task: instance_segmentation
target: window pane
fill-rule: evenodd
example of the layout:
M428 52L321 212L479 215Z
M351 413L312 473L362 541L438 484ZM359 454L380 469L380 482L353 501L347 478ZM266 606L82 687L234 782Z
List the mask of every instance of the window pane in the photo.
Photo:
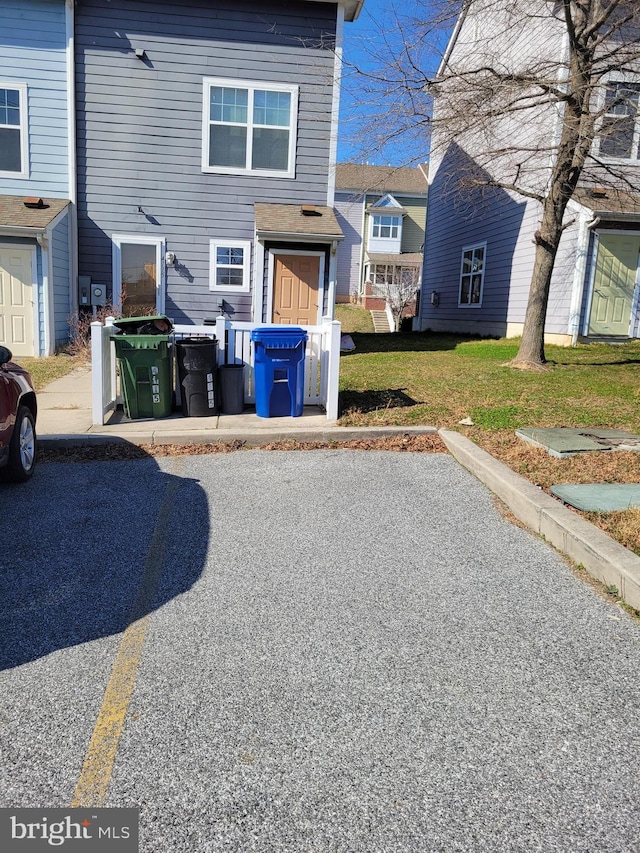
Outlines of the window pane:
M465 275L470 273L472 268L472 251L465 251L463 255L462 274Z
M156 286L157 282L156 265L156 249L155 245L137 244L122 244L120 249L121 257L121 294L124 316L137 316L156 309Z
M289 132L285 130L262 129L256 128L253 132L253 145L252 168L257 169L279 170L287 171L289 166L288 158L289 140Z
M482 279L482 275L473 275L472 277L471 300L470 298L471 303L480 303L480 295Z
M216 251L217 264L232 265L238 265L242 266L244 262L244 249L237 247L218 247Z
M21 172L22 167L21 160L21 141L19 129L5 128L0 128L0 171Z
M218 125L210 125L209 165L239 168L246 168L246 152L247 132L245 127Z
M18 90L10 89L0 89L0 125L20 126L20 94Z
M244 283L244 272L242 268L238 267L218 267L216 274L216 284L221 287L242 287Z
M461 282L461 290L460 303L469 303L470 291L470 276L463 276Z
M473 265L473 271L476 272L482 271L483 265L483 261L484 251L485 250L481 249L474 250Z
M633 153L633 144L634 128L635 122L633 117L624 117L620 118L608 117L603 121L600 133L601 134L600 145L600 153L605 156L625 158L630 159Z
M270 92L257 90L254 94L254 114L253 119L255 124L284 127L289 127L290 120L291 96L289 92Z
M248 91L244 89L239 89L216 87L211 87L210 104L211 111L210 118L213 121L240 123L246 124L248 116Z
M637 85L627 84L615 84L607 90L605 102L605 110L607 114L622 116L635 116L637 111L639 88Z

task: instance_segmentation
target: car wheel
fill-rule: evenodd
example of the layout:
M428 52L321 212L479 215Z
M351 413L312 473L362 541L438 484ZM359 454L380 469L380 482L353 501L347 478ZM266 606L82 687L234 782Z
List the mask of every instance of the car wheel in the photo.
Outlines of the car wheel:
M14 482L24 482L30 478L34 469L36 458L36 439L35 422L32 412L25 406L21 406L18 410L15 424L9 447L9 456L7 465L2 472L5 479Z

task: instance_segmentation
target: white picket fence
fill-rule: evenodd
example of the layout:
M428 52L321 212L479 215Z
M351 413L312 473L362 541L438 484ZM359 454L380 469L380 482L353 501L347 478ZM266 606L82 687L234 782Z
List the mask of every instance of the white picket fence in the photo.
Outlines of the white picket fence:
M304 388L304 405L323 407L329 420L337 420L341 326L340 322L327 319L317 326L300 326L308 335L305 353ZM253 368L254 346L251 340L251 331L256 328L263 328L269 324L231 321L223 317L218 317L215 326L181 324L174 326L173 337L177 340L189 337L216 337L218 344L218 364L244 364L245 404L255 403L254 372ZM91 323L92 379L92 394L93 424L103 425L107 417L122 400L118 386L114 337L119 332L113 324L113 318L108 318L104 325L99 322Z

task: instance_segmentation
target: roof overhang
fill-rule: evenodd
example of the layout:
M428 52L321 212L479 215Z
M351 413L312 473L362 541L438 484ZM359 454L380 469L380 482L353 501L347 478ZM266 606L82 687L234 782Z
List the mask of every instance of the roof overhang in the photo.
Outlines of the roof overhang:
M357 19L364 4L365 0L338 0L337 5L342 5L344 8L345 21L353 21ZM309 2L327 2L327 0L309 0Z
M256 236L261 240L282 240L290 242L331 244L345 238L337 220L334 208L315 205L302 205L254 202Z
M0 233L5 236L34 237L44 233L57 223L58 219L66 214L67 209L70 203L68 199L52 198L35 198L5 195L0 195Z

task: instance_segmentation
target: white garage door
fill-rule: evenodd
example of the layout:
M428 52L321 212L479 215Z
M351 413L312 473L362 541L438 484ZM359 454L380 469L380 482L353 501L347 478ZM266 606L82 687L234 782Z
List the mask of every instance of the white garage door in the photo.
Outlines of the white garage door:
M8 347L15 356L34 356L34 313L32 275L32 252L28 249L9 249L0 246L0 343Z

